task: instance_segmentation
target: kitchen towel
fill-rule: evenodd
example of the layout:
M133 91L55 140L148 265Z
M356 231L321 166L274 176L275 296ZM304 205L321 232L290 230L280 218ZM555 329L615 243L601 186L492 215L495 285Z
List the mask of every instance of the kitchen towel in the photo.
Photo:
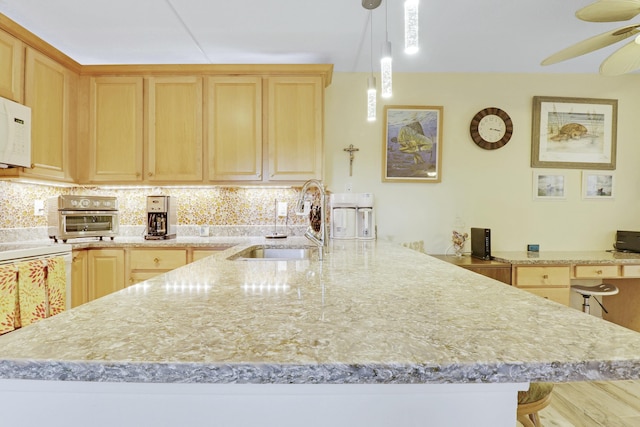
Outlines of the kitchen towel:
M33 260L18 263L18 294L20 309L20 322L23 327L31 324L37 321L48 317L48 302L46 286L46 272L47 260Z
M66 304L66 271L65 262L63 257L47 258L47 267L46 284L49 307L49 311L48 315L51 316L58 314L65 310Z
M19 312L17 286L18 286L17 273L17 269L14 264L0 265L0 335L15 330L19 326Z

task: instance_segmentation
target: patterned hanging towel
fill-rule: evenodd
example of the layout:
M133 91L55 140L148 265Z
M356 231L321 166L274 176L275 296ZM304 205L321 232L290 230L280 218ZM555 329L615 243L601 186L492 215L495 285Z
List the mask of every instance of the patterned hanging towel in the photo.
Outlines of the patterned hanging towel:
M66 269L65 262L63 257L56 257L47 259L47 278L46 282L49 307L49 315L52 316L60 313L65 310L66 304Z
M45 271L47 264L46 260L34 260L18 263L18 294L20 309L20 322L23 327L31 324L41 319L48 317L48 302L45 277Z
M12 264L0 266L0 335L12 331L20 327L19 319L18 290L17 268Z

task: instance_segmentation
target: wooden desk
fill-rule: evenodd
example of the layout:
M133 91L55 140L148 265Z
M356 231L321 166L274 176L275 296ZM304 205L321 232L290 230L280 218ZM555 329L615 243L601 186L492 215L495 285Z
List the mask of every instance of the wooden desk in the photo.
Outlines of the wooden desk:
M498 261L482 260L466 255L459 257L452 255L431 255L434 257L477 273L511 285L511 264Z

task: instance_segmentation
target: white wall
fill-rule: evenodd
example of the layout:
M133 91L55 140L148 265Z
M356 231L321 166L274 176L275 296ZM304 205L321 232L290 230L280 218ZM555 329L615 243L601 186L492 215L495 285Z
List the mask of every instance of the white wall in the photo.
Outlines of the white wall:
M444 106L442 183L382 183L381 168L383 145L383 101L378 98L378 120L373 124L366 121L366 73L335 73L326 94L325 137L325 181L332 192L343 192L351 182L354 192L374 192L376 197L378 238L402 242L423 240L428 253L445 253L451 244L450 238L455 218L459 216L467 226L492 228L492 251L526 250L526 243L539 243L542 250L610 250L617 229L640 229L640 74L606 78L593 74L568 75L534 74L394 74L394 96L388 105ZM567 199L560 201L534 200L530 162L532 115L532 97L536 95L618 99L617 165L613 200L582 200L582 170L564 169L567 179ZM510 115L514 124L514 133L510 143L497 150L483 150L475 145L468 134L471 117L484 107L499 107ZM349 177L348 153L343 151L350 143L356 147L353 176ZM554 171L550 169L536 169L542 172Z

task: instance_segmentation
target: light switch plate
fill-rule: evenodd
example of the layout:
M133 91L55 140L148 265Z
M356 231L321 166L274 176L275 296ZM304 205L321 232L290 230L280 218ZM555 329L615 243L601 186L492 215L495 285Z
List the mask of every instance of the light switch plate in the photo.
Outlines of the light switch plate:
M277 205L277 216L280 217L285 217L287 216L287 212L288 206L287 202L278 202Z

